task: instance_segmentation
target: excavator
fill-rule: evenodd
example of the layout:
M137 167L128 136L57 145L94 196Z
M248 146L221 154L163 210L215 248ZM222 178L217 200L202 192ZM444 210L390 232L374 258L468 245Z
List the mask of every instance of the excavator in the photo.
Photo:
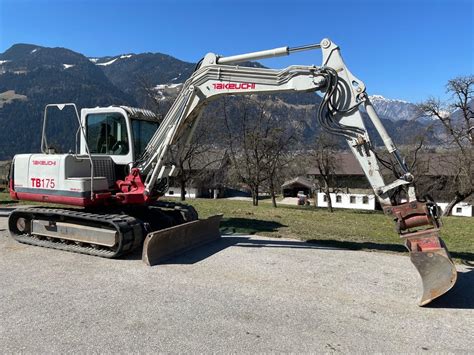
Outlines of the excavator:
M125 106L83 108L80 114L73 103L47 105L44 114L41 154L19 154L14 157L10 175L9 188L12 199L65 205L70 207L58 208L43 206L18 208L10 214L8 223L11 236L18 242L39 246L109 258L119 257L143 245L143 261L149 265L155 265L170 257L220 238L219 225L221 214L201 221L191 206L158 200L167 192L170 178L178 174L170 152L173 147L179 153L191 139L205 107L209 102L225 95L244 95L305 92L321 92L322 100L317 111L318 122L327 132L344 138L363 170L386 215L393 219L396 229L409 252L410 258L421 276L423 291L419 305L425 305L449 291L456 282L457 272L446 246L440 237L439 209L433 201L416 197L414 178L371 104L364 83L352 74L345 65L338 46L329 39L324 39L319 43L296 47L284 47L225 57L208 52L198 63L165 116L161 118L149 111ZM66 107L73 111L79 124L76 136L76 151L60 154L47 142L46 127L49 110L62 110ZM239 63L286 55L315 49L322 50L322 66L291 65L283 69L274 69L246 66ZM366 112L388 151L398 166L399 176L389 183L384 182L378 163L378 158L363 121L362 110ZM406 190L406 200L397 201L394 192L401 189Z

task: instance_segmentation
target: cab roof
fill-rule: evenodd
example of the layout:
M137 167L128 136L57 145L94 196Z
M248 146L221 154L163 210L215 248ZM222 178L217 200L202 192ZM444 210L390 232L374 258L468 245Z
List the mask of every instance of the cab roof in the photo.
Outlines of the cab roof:
M153 121L157 122L161 122L161 116L160 116L149 110L134 107L126 106L115 106L121 108L125 110L130 118L135 119Z

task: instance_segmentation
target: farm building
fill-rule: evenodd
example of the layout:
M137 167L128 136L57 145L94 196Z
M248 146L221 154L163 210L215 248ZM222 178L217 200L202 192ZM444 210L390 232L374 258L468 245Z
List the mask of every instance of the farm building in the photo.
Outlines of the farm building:
M281 188L283 197L297 197L299 193L309 196L313 195L312 194L313 188L313 184L304 177L297 177L287 181L282 184Z
M332 175L330 189L334 192L330 194L332 203L334 208L364 209L370 210L379 209L378 202L356 158L350 152L341 152L335 157L336 165ZM456 157L452 155L431 153L422 155L418 158L415 172L418 180L418 191L422 197L426 192L433 196L436 201L447 201L450 195L448 191L450 177L454 175L454 170L457 165ZM322 189L323 185L321 174L317 168L310 168L306 175L309 181L314 181L316 204L320 207L327 207L327 201ZM455 205L452 211L453 216L474 216L474 209L471 199ZM394 178L392 172L385 168L381 167L383 174L387 181ZM441 202L437 204L443 209L449 203Z

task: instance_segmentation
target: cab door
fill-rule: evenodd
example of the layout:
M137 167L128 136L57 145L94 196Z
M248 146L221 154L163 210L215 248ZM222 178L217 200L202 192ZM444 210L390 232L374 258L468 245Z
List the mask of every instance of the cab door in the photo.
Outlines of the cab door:
M96 156L110 156L116 165L128 165L133 162L134 150L133 139L130 120L125 110L117 107L109 107L106 108L83 109L81 112L81 120L86 132L86 141L91 155ZM85 141L81 138L81 154L87 154Z

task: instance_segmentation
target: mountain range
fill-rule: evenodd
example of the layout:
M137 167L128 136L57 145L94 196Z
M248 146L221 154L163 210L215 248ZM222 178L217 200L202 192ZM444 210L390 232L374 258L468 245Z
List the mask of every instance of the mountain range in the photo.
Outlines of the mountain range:
M393 121L408 120L412 120L418 117L419 115L416 104L408 102L403 100L395 99L389 99L384 97L380 95L370 95L369 98L371 102L376 110L379 116Z
M89 58L81 54L65 48L51 48L30 44L16 44L0 55L0 159L8 159L18 153L39 151L41 135L42 118L44 107L47 103L74 102L79 108L114 105L124 105L139 106L162 112L168 108L180 89L182 84L193 72L195 65L162 53L132 53L96 58ZM269 110L281 119L301 128L304 142L311 142L319 131L316 116L316 108L320 101L320 97L311 93L303 94L281 94L261 97L269 106ZM399 144L410 143L416 134L423 132L426 124L412 119L416 116L415 104L399 100L387 99L374 94L371 100L393 138ZM54 126L54 132L64 140L73 132L71 121L63 120ZM218 104L209 105L204 114L210 116L219 116ZM238 105L238 101L230 99L230 105ZM244 63L248 65L263 67L258 63ZM150 92L155 96L155 100L150 100ZM374 131L369 123L369 130Z

